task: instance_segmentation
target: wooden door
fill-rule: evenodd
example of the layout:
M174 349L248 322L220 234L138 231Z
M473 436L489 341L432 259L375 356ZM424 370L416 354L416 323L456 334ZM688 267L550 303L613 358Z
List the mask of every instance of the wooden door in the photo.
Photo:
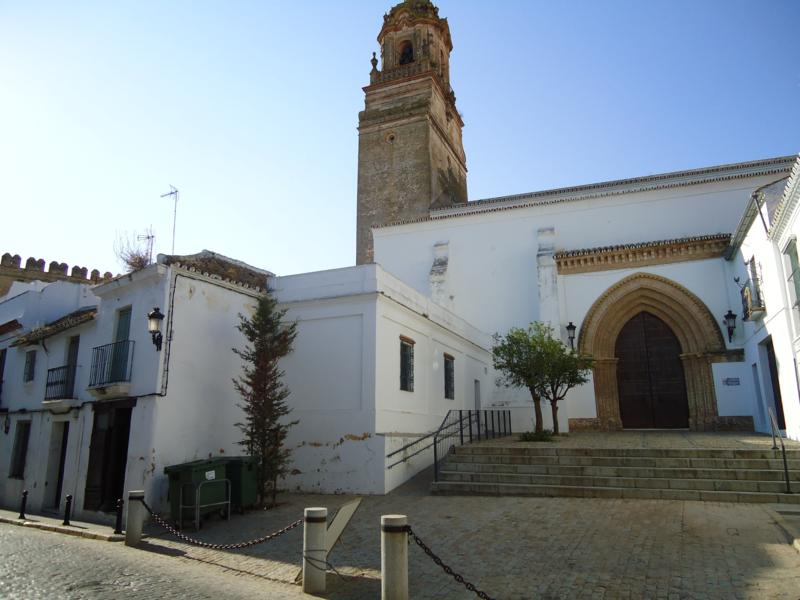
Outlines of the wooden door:
M688 402L679 341L669 327L657 317L647 312L641 312L630 320L622 329L617 339L616 346L618 387L621 419L624 428L688 428Z

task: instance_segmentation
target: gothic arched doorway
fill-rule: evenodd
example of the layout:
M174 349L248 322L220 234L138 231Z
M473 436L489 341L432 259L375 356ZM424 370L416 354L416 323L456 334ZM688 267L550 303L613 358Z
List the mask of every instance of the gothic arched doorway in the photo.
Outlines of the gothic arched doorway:
M584 419L590 427L606 430L620 429L623 425L620 412L619 383L617 373L619 358L616 351L617 341L623 328L639 314L646 312L660 320L677 340L681 352L678 356L683 370L685 391L688 402L688 427L693 430L713 429L718 419L718 413L711 364L725 357L725 346L720 328L706 306L698 297L681 285L666 278L647 273L635 273L614 284L597 299L588 312L581 327L578 343L579 352L594 356L593 380L597 415L595 419Z
M668 325L650 312L642 311L629 320L622 328L616 340L615 349L620 417L624 428L687 428L689 424L689 411L680 342Z

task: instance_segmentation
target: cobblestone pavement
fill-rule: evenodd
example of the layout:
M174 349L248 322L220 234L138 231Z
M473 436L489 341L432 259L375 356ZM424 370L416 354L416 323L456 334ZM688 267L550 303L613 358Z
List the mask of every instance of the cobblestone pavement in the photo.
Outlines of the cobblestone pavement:
M645 448L668 449L705 449L766 450L772 448L772 436L764 434L729 432L651 431L628 431L613 432L575 432L556 438L549 442L518 442L519 444L534 447L597 448ZM516 435L479 442L485 445L506 445ZM800 449L800 442L783 438L787 449Z
M215 567L210 568L199 561L181 561L169 556L128 548L121 544L87 539L4 524L0 524L0 598L61 600L66 599L141 599L180 598L204 600L270 598L311 598L301 592L300 587L267 581L254 577L234 577Z
M800 595L800 554L787 543L786 534L774 523L773 514L763 505L651 500L613 500L570 498L505 498L428 496L423 486L406 488L384 497L367 497L329 559L343 576L329 575L329 598L356 600L380 596L380 514L406 513L415 532L447 563L493 597L500 599L688 598L782 598L797 600ZM298 529L276 541L235 554L187 546L166 537L149 538L149 548L183 549L182 561L200 560L243 574L256 574L280 581L292 581L299 570L302 534ZM247 539L276 529L299 517L306 506L327 506L331 512L350 497L291 494L283 497L283 504L275 510L234 517L229 523L212 520L196 535L207 541L227 542ZM475 598L442 572L414 543L408 548L411 598L440 599Z

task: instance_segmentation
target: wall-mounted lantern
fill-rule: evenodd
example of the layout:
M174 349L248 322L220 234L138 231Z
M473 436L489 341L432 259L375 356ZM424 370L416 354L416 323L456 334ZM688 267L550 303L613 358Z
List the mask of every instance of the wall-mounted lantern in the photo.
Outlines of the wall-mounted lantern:
M724 315L724 322L726 326L729 338L729 342L732 342L733 333L736 327L736 321L737 315L730 310Z
M148 331L151 335L153 343L156 347L157 351L161 351L162 339L161 327L164 316L158 307L155 307L152 312L148 313Z
M574 351L574 343L575 335L577 327L570 321L566 327L570 348Z

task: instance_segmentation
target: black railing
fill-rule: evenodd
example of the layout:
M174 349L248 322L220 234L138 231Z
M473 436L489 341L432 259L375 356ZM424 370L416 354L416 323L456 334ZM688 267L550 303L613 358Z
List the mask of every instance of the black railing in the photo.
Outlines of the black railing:
M94 387L123 382L129 382L131 377L134 343L131 339L121 341L93 348L89 387Z
M439 469L439 463L459 445L463 445L476 441L511 435L511 413L507 408L500 410L450 410L439 428L435 433L433 442L434 456L434 481L438 481Z
M430 432L386 455L386 459L405 452L404 456L386 467L390 469L429 449L434 447L435 461L437 457L436 443L445 438L455 419L455 424L458 428L459 445L475 441L511 434L511 421L510 410L450 410L437 430Z
M60 367L49 369L47 373L45 396L45 400L66 399L74 398L74 386L76 371L76 365L68 365Z

